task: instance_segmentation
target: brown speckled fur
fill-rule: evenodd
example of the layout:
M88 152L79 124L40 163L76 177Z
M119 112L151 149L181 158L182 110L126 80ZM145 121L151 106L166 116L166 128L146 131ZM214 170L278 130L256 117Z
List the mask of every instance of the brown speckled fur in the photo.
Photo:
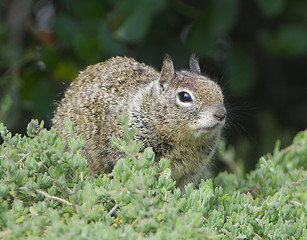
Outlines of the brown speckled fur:
M58 106L53 121L53 126L59 134L68 137L68 132L64 126L64 120L67 116L74 122L76 135L81 135L85 143L82 152L83 156L88 160L88 165L93 172L109 173L119 158L124 156L109 140L112 136L121 137L122 129L118 122L118 118L122 113L128 116L129 126L136 128L135 138L144 142L144 148L149 146L153 147L157 161L162 157L169 159L172 172L172 178L177 181L177 186L182 188L186 183L192 182L196 187L201 179L208 177L209 165L216 148L226 113L223 103L223 96L218 85L206 77L201 75L197 60L192 56L190 63L193 72L187 71L175 72L171 58L165 57L161 73L152 68L127 57L115 57L104 62L93 65L80 72L79 76L72 82ZM193 95L193 101L189 103L182 103L178 97L178 91L187 91ZM219 122L214 116L218 113L223 119Z

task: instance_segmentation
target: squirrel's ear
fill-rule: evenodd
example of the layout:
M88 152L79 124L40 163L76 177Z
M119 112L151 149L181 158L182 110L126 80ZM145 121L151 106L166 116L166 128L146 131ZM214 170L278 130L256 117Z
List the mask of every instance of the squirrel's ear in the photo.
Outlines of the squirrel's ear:
M162 69L160 75L159 81L160 85L163 89L164 90L168 89L168 88L170 84L171 79L173 78L175 74L173 62L170 56L167 54L164 59Z
M190 70L192 73L199 74L200 76L201 72L199 65L198 58L193 54L190 59Z

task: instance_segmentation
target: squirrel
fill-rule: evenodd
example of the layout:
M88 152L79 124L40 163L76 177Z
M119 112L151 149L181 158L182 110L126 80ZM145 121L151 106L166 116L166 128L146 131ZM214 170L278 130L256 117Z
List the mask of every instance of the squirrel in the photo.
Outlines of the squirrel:
M64 126L64 119L69 116L75 127L75 134L81 135L85 143L80 154L87 159L89 167L93 173L110 173L117 161L126 155L111 143L110 137L122 137L123 130L118 121L120 115L125 114L128 118L129 127L136 129L135 140L141 140L143 144L142 150L151 146L155 154L155 162L163 157L170 161L171 177L182 190L188 182L197 187L201 180L209 176L212 157L216 149L227 114L224 104L223 95L219 85L207 77L202 75L197 58L193 55L190 59L190 71L175 71L173 62L169 55L165 55L161 72L157 71L153 68L128 57L114 57L104 62L89 66L78 75L65 92L65 96L58 104L52 123L57 133L68 138L69 132Z

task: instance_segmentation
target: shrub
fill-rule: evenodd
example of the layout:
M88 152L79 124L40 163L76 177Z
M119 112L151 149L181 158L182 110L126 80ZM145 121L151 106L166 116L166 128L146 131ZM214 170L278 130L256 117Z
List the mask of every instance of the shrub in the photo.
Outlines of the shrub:
M303 239L307 237L306 222L307 195L306 191L307 139L307 131L298 133L290 146L282 150L278 140L272 154L262 157L255 170L244 176L223 172L215 178L202 181L198 189L193 189L191 184L186 186L186 193L182 194L170 177L169 160L163 159L154 165L154 154L150 147L141 153L139 151L141 144L133 141L133 132L124 124L125 134L123 139L112 139L113 144L127 153L126 159L119 159L111 175L91 175L85 160L79 153L82 146L82 139L75 136L73 126L68 119L65 123L71 134L68 143L52 129L48 130L43 128L43 123L32 120L27 127L28 136L12 135L3 124L0 124L0 132L4 142L0 148L0 238L7 239L99 239L229 239Z

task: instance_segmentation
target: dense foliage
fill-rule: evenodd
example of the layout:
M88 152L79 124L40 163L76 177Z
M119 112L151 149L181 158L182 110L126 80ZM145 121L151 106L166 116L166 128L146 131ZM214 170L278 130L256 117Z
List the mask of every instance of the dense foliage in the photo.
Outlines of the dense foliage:
M66 119L65 124L71 133L68 146L63 138L58 136L54 129L49 130L43 129L43 122L31 120L27 129L28 137L17 134L13 136L1 122L0 133L4 141L0 148L0 238L7 239L89 239L307 239L307 194L306 190L307 172L307 131L299 132L289 147L280 150L280 141L277 142L273 153L261 158L255 170L246 175L222 173L215 178L204 181L200 184L199 189L193 189L191 185L186 186L186 194L179 191L170 177L169 162L164 159L154 165L154 154L149 147L142 153L137 152L142 144L133 141L133 130L129 131L124 119L120 119L126 129L123 139L112 139L113 143L129 155L119 161L111 174L91 176L86 166L86 160L80 156L79 151L83 143L81 138L75 137L73 125ZM226 150L222 155L229 155Z

